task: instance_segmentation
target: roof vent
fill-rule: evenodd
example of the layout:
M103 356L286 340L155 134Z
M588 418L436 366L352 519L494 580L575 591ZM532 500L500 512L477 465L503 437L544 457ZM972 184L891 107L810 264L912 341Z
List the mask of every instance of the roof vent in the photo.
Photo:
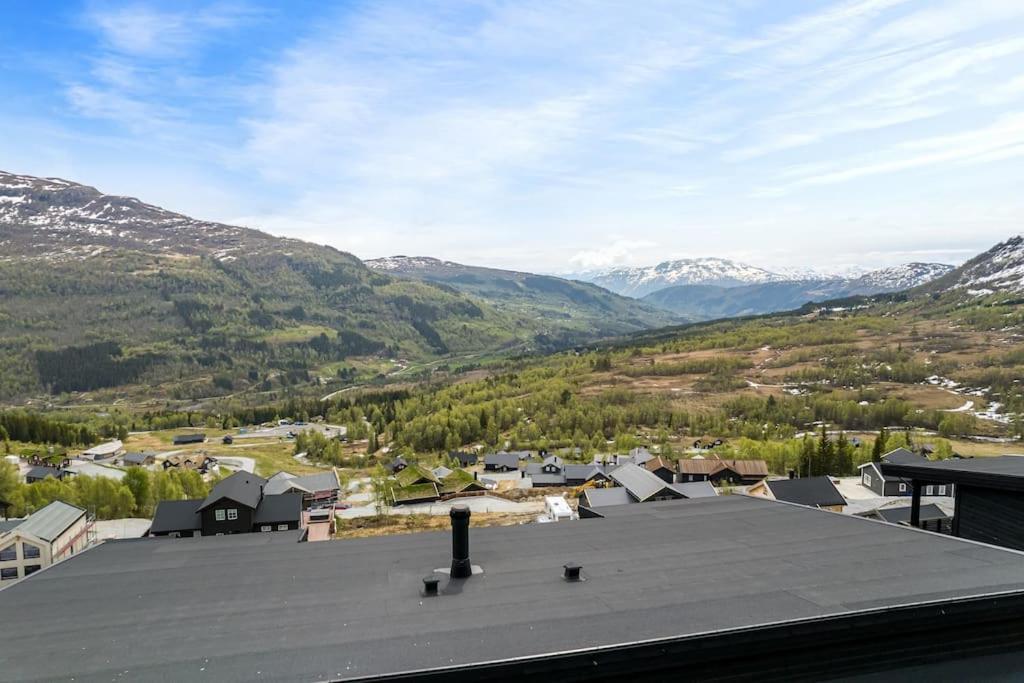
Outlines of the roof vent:
M581 565L570 561L569 563L565 564L563 568L564 569L563 578L568 581L581 581Z
M432 574L423 578L423 594L426 596L438 596L439 584L441 577L437 574Z
M450 575L452 579L464 579L472 576L472 567L469 555L469 524L471 513L469 508L465 504L451 507L450 514L452 529L453 554Z

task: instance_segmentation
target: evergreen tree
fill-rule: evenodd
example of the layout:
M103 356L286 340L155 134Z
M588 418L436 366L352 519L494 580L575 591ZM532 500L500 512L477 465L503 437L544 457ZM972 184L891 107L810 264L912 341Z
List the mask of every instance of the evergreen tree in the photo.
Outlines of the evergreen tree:
M806 433L802 441L800 459L798 469L798 473L802 476L812 476L812 472L815 468L816 452L815 442Z
M839 476L849 476L854 473L853 456L853 452L852 447L844 432L840 432L836 445L836 474Z
M371 455L375 453L379 450L379 446L378 441L376 430L372 429L371 430L368 438L367 453Z
M835 454L834 445L828 436L826 425L822 425L821 433L818 444L817 463L817 468L812 476L821 476L831 474L835 468Z
M881 427L879 434L874 443L872 451L872 462L880 462L882 457L886 451L886 447L887 435L885 427Z

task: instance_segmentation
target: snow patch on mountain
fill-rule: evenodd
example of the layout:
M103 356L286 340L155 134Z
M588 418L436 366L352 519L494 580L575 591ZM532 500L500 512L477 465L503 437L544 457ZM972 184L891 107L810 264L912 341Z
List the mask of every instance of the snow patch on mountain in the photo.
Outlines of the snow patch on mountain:
M966 263L952 275L953 281L949 286L950 289L966 289L968 293L993 292L1024 292L1024 237L1019 235L998 244L991 249Z

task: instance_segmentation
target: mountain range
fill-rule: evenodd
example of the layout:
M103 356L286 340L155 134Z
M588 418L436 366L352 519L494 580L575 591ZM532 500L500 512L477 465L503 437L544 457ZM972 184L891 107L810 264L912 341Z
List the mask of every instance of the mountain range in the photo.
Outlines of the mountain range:
M868 272L856 278L840 278L793 280L775 280L743 285L726 286L702 284L689 284L672 286L654 291L642 297L643 301L692 319L706 319L761 314L796 309L808 303L855 296L863 296L907 290L928 283L953 271L953 266L929 263L910 263Z
M367 262L333 248L275 236L256 230L195 219L128 197L113 196L68 180L0 173L0 399L111 389L191 402L208 397L259 392L274 395L305 383L340 384L378 380L393 372L471 363L487 355L555 350L601 338L702 319L796 308L809 301L897 290L972 301L1001 292L1024 292L1024 240L1015 236L956 269L938 264L912 264L845 278L774 272L721 259L668 262L650 269L620 269L589 282L460 264L426 257L395 257Z
M0 172L0 377L0 398L43 392L85 391L134 384L173 386L176 397L187 399L241 391L278 391L298 382L369 378L393 368L443 358L511 351L542 351L675 322L676 316L592 286L545 277L520 277L522 296L472 296L454 286L392 275L369 268L355 256L329 247L273 236L257 230L194 219L135 199L105 194L91 187L57 178L44 178Z
M807 268L793 268L778 272L723 258L708 258L668 260L654 266L636 267L618 267L600 271L591 271L573 276L582 280L592 282L619 294L639 298L670 287L685 285L703 285L721 288L740 287L760 284L805 282L816 288L826 282L844 283L848 293L877 293L885 291L897 291L920 285L953 270L953 266L935 263L911 263L870 271L864 270L853 275L824 272Z

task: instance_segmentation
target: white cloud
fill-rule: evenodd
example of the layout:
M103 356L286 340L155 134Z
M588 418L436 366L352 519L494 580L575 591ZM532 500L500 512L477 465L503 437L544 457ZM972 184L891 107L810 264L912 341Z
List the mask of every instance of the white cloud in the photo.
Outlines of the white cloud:
M215 3L207 7L192 11L186 8L171 11L159 9L147 3L136 3L121 5L104 4L95 4L86 15L86 20L96 27L108 48L119 53L136 56L165 58L181 56L185 51L201 42L212 32L235 28L252 18L255 13L251 8L237 3Z
M658 245L654 242L647 240L614 239L614 241L603 246L578 252L569 258L570 264L584 271L607 268L612 266L629 264L634 261L638 251L652 248Z

